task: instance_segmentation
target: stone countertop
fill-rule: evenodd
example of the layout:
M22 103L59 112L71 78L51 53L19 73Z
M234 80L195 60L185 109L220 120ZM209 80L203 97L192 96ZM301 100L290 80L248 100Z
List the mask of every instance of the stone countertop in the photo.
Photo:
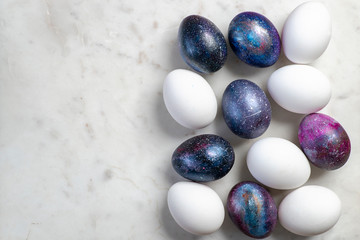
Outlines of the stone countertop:
M167 73L176 68L189 69L180 57L176 41L179 22L188 15L199 14L213 21L225 35L231 19L240 12L247 11L259 12L271 20L280 32L287 16L302 0L262 1L258 0L228 1L153 1L39 0L1 0L0 6L0 239L19 240L94 239L249 239L236 228L227 215L221 229L214 234L198 237L187 233L179 227L171 217L166 202L167 190L173 183L183 180L172 168L170 160L173 151L184 140L201 133L215 133L229 140L235 150L236 158L234 166L228 175L221 179L207 184L215 190L224 202L231 187L242 180L253 180L245 164L247 149L258 139L248 140L240 139L230 132L223 120L220 109L214 122L206 128L196 131L183 128L172 119L165 107L162 96L162 84ZM339 121L347 131L352 141L352 152L348 163L339 170L328 172L313 167L309 184L317 184L328 187L338 194L343 204L342 215L336 226L328 232L308 239L360 239L359 219L360 211L360 110L360 47L360 2L355 0L339 1L324 1L331 14L333 22L333 35L328 49L313 65L327 75L333 88L331 101L323 111ZM266 80L275 69L291 63L282 55L274 66L261 69L250 67L242 63L229 50L229 57L224 67L216 73L204 76L213 88L219 104L224 90L232 80L243 78L253 81L266 90ZM285 138L297 144L297 127L303 115L287 112L272 101L273 117L270 127L260 138L272 136ZM287 231L278 224L270 239L305 239ZM279 204L286 191L269 190Z

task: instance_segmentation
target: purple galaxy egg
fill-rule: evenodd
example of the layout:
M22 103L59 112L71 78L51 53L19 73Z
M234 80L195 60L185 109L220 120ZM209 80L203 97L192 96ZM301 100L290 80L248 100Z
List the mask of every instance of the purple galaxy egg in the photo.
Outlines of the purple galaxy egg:
M225 38L218 27L208 19L198 15L192 15L185 18L181 23L178 33L178 38L181 56L188 65L193 69L201 73L210 73L218 71L225 63L227 56L227 46Z
M242 79L233 81L229 84L224 92L222 100L222 110L224 119L227 125L232 132L242 138L250 139L258 137L264 133L270 125L271 117L271 105L264 91L256 84L248 80Z
M175 171L183 177L196 182L205 182L219 179L225 176L231 169L234 163L235 154L233 149L229 142L219 136L211 134L203 134L190 138L177 147L172 156L172 164Z
M298 132L298 138L302 149L309 160L317 167L328 170L334 170L343 166L347 161L350 155L351 145L349 137L343 127L334 119L324 114L317 113L313 113L304 117L300 124Z
M227 205L227 210L230 217L233 222L242 232L251 237L256 238L264 238L270 235L277 222L277 207L272 197L268 191L257 183L248 181L244 181L239 183L232 188L228 196Z
M228 37L231 48L239 59L248 64L257 67L267 67L273 65L278 60L281 50L281 43L279 34L275 27L271 22L271 21L261 14L254 12L243 12L234 17L229 26Z

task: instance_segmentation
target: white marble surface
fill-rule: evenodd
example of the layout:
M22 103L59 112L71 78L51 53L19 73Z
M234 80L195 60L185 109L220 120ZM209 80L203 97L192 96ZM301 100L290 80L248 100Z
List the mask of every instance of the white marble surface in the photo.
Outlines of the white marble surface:
M227 138L236 150L236 162L230 173L222 179L208 184L219 194L224 203L231 186L242 180L253 180L244 162L247 150L255 140L241 140L228 130L219 111L216 121L202 130L195 131L186 129L177 124L167 112L162 99L162 84L167 72L177 68L188 68L179 55L176 39L178 25L185 16L198 13L210 19L225 33L232 18L240 12L250 10L265 14L280 31L287 16L302 0L262 1L258 0L226 1L194 1L126 0L120 1L72 0L1 0L0 6L0 240L90 239L248 239L231 222L227 216L222 228L214 234L200 237L190 235L178 227L170 215L166 202L167 189L174 183L182 179L172 169L170 159L173 150L185 139L200 133L215 133ZM343 204L342 215L337 225L327 233L307 239L359 239L360 193L360 108L360 2L356 0L338 1L324 1L333 18L333 37L325 54L313 64L328 76L334 89L332 99L324 111L339 121L347 131L352 141L352 152L348 163L338 171L327 172L314 168L308 184L318 184L329 187L339 195ZM267 78L275 69L290 63L282 56L277 65L264 69L251 68L240 63L230 51L226 66L215 74L205 76L213 88L219 103L226 85L237 78L246 78L265 88ZM273 136L282 137L296 142L297 127L302 115L288 113L272 102L273 120L268 130L262 137ZM278 225L269 239L305 239L288 232ZM278 203L286 192L270 190Z

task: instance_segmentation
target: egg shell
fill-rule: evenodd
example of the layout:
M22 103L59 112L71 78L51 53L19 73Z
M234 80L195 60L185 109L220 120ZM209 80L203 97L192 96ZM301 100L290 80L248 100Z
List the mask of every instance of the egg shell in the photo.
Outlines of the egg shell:
M204 235L212 233L218 230L221 226L224 220L225 214L223 203L217 193L209 187L198 183L190 182L178 182L171 186L168 192L168 196L167 200L169 209L172 216L179 226L183 228L186 231L198 235Z
M269 192L264 188L258 184L248 181L238 183L232 188L228 196L227 205L227 210L230 217L233 222L242 232L251 237L256 238L264 238L270 235L277 222L277 210L275 202Z
M172 166L178 174L187 179L199 182L205 182L219 179L225 176L231 169L234 163L234 159L235 157L233 148L228 141L219 136L211 134L203 134L191 138L185 141L179 146L177 147L172 156Z
M282 33L282 44L284 52L287 58L294 63L307 64L312 62L321 56L328 46L331 37L332 27L330 14L322 2L314 1L309 1L300 5L292 11L285 22Z
M216 25L206 18L196 15L192 15L187 17L181 22L178 33L178 37L180 52L182 57L187 64L196 71L203 73L210 73L218 71L225 63L227 56L227 44L224 36L216 26Z
M289 231L296 234L304 236L314 236L325 232L332 228L337 222L341 214L341 202L338 196L331 190L323 186L309 185L308 186L304 186L297 189L288 194L280 203L278 212L280 224Z
M315 114L310 114L304 117L299 126L298 137L301 147L308 159L317 167L328 170L334 170L340 168L348 161L351 150L351 144L349 136L339 122L327 115L319 113L313 113Z
M285 109L294 113L307 114L315 112L320 110L326 106L330 100L331 96L331 87L328 78L321 72L312 66L302 65L289 65L280 68L273 72L267 82L268 91L275 102Z
M263 90L253 82L243 79L232 81L229 85L228 85L224 92L222 100L222 110L224 119L227 125L232 132L240 137L250 139L258 137L264 133L270 125L271 117L271 105Z
M284 190L296 188L301 186L309 179L311 171L310 165L304 153L293 143L285 139L272 137L268 137L257 141L250 148L247 155L247 165L249 170L253 177L263 184L271 188Z
M186 128L195 129L200 129L210 124L215 119L217 111L217 101L213 90L206 80L200 75L188 70L180 69L175 69L166 76L163 86L163 96L166 107L171 116L180 124Z
M252 66L259 67L267 67L273 65L278 60L281 49L281 41L278 32L275 27L271 22L271 21L261 14L254 12L242 12L233 18L229 26L228 37L231 48L239 59Z

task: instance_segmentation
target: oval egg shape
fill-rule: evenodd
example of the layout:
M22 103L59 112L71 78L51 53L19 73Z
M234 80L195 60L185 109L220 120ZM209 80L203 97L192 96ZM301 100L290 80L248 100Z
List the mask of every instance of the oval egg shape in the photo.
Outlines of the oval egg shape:
M243 79L232 81L229 85L228 85L224 92L222 100L222 110L224 119L227 125L233 133L243 138L250 139L258 137L264 133L270 125L271 117L271 105L263 90L253 82Z
M166 76L163 87L163 96L166 107L171 116L180 124L186 128L195 129L200 129L210 124L215 119L217 111L217 101L213 90L206 80L200 75L188 70L178 69L171 72Z
M321 56L326 49L330 41L332 29L331 18L329 13L323 3L316 1L309 1L300 5L292 11L285 22L282 33L282 43L285 55L291 61L295 63L306 64L311 63Z
M209 19L196 15L192 15L187 17L181 22L178 33L178 39L181 56L188 65L195 70L202 73L210 73L218 71L225 63L227 56L227 44L224 36L218 28Z
M252 66L259 67L267 67L273 65L278 60L281 49L281 41L278 32L275 27L271 22L271 21L261 14L253 12L242 12L233 18L229 26L228 37L231 48L240 60Z
M343 166L347 161L350 155L351 149L351 145L349 137L345 130L341 125L341 124L334 119L324 114L318 113L313 113L304 117L300 124L298 132L298 138L302 149L309 160L317 167L328 170L334 170Z
M183 177L193 181L202 182L217 180L225 176L231 169L234 163L234 159L235 157L233 148L228 141L219 136L211 134L203 134L190 138L177 147L172 156L172 165L176 172Z
M246 181L239 183L232 188L228 196L227 205L227 211L232 221L242 232L251 237L256 238L264 238L270 235L276 225L277 219L277 210L275 202L269 192L261 186L253 182Z
M288 194L282 201L279 206L279 210L278 212L280 224L286 229L291 232L303 236L314 236L325 232L332 228L337 222L341 214L341 202L337 195L331 190L322 186L308 185L309 186L304 186L297 189Z
M190 182L178 182L171 186L168 192L167 200L169 209L172 216L179 226L181 227L186 231L198 235L204 235L212 233L218 230L221 226L224 220L225 214L223 203L217 193L209 187L198 183Z
M327 105L331 97L331 89L330 82L324 74L312 66L302 65L289 65L280 68L273 72L268 80L267 86L270 94L276 103L285 109L294 113L307 114L315 112L320 110Z
M283 190L296 188L304 184L309 179L311 171L310 165L305 155L296 145L289 141L281 138L269 137L256 141L250 148L247 155L247 165L249 170L253 177L263 184L271 188Z

